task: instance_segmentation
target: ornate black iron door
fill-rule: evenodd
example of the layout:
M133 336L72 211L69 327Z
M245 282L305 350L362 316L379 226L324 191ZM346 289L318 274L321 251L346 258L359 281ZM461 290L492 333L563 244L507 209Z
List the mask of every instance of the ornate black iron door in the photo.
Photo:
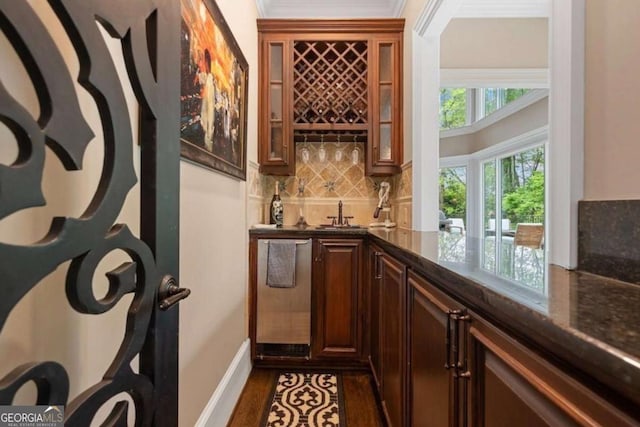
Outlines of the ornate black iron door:
M71 76L60 52L44 25L26 0L0 0L0 28L22 61L38 97L40 116L35 118L15 99L0 80L0 121L14 134L20 153L13 165L0 165L0 220L19 210L46 204L41 188L46 144L69 170L81 170L83 155L94 133L83 117L74 86L74 78L91 95L99 111L104 141L104 159L99 186L87 210L78 218L55 218L46 237L35 245L23 246L0 243L0 332L12 310L26 294L62 263L71 260L66 276L66 292L69 303L77 312L98 315L111 310L126 293L134 295L128 311L124 338L115 358L99 382L68 403L69 379L65 368L55 361L25 363L0 380L0 404L11 404L18 389L29 380L37 383L37 404L66 404L66 426L88 426L103 403L121 392L129 393L135 403L136 426L177 425L177 385L178 311L174 304L189 293L178 288L172 278L178 276L179 104L179 68L180 2L176 0L48 0L49 5L64 28L80 62L79 76ZM129 80L140 107L139 135L141 150L141 209L140 238L135 237L126 225L115 223L127 195L136 182L133 160L134 141L123 86L99 26L120 42ZM131 260L108 273L109 289L105 297L99 300L92 291L93 274L99 262L110 252L117 249L125 251ZM127 401L116 403L103 425L127 425ZM131 361L139 355L139 373L131 369Z

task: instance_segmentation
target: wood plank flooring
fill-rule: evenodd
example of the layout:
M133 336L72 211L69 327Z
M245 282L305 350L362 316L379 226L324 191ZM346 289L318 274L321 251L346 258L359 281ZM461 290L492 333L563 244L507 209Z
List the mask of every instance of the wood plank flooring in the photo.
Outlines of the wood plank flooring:
M383 425L371 382L371 374L361 371L343 371L342 373L346 420L346 427L382 427ZM261 418L266 406L270 404L272 388L277 375L281 370L261 368L254 368L251 373L228 425L230 427L260 427Z

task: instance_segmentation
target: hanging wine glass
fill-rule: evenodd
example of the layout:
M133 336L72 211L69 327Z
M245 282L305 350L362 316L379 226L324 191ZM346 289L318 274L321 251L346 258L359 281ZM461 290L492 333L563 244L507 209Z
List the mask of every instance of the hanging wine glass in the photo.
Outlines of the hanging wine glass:
M351 153L351 161L353 165L357 165L359 163L360 155L360 150L358 149L356 144L357 140L357 136L355 134L353 138L354 148Z
M321 140L321 144L319 149L318 150L318 158L321 163L325 163L327 159L327 152L324 146L324 134L320 134Z
M302 161L304 164L308 164L310 160L310 152L308 148L307 141L307 136L305 133L304 138L304 144L302 149L301 150L301 157Z
M340 143L341 135L339 134L338 133L337 138L336 149L334 157L336 162L341 162L343 157L343 152L340 147Z

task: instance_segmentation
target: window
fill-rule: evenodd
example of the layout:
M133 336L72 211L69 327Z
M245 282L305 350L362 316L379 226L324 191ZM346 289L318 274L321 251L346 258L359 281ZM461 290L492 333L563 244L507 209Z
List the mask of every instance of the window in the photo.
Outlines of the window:
M459 166L457 167L448 167L440 169L439 183L440 189L440 210L449 218L461 219L466 222L466 213L467 209L466 205L467 179L467 170L466 166Z
M482 264L484 269L516 282L524 284L538 292L544 292L544 257L545 173L545 155L543 146L538 146L488 160L482 162L484 247Z
M440 88L440 129L445 130L454 129L466 126L474 123L500 109L531 91L531 89L517 88L480 88L476 89L472 88Z
M467 125L467 89L463 88L444 88L440 90L440 125L441 129L449 129L458 128Z
M515 89L489 88L477 89L479 103L481 107L478 115L477 120L481 119L502 108L511 102L519 98L530 91L530 89Z

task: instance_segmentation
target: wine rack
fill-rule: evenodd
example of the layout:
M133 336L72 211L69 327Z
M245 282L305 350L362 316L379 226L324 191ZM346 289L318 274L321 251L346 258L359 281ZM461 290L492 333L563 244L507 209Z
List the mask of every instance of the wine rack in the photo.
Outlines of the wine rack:
M364 130L368 128L368 43L362 41L294 41L293 111L294 117L294 129L320 130L327 129L339 129Z
M296 144L315 141L356 142L364 145L365 173L369 176L390 176L401 172L403 152L402 88L403 40L404 20L400 19L290 19L258 19L259 51L258 160L262 174L288 176L296 173Z

